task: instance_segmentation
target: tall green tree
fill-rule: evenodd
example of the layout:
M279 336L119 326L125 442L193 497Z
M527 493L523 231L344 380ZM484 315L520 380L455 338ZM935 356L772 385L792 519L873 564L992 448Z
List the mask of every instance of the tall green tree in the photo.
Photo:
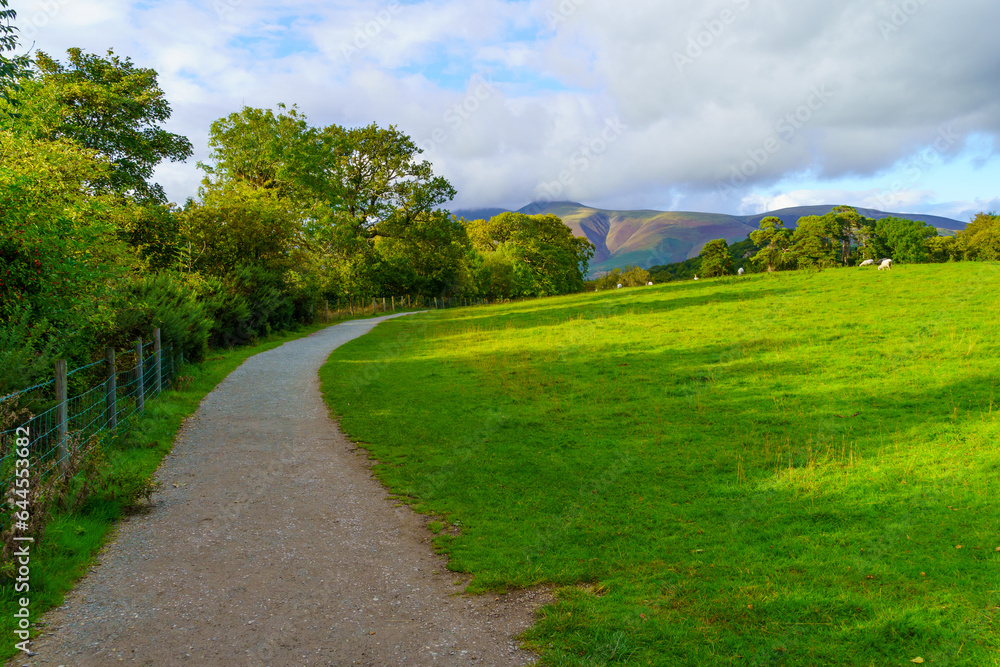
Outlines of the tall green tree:
M202 192L221 191L238 182L259 190L271 191L295 212L299 231L298 246L312 254L308 265L323 273L340 294L361 296L441 289L461 283L467 243L463 229L440 207L456 194L449 181L434 175L430 163L419 159L420 150L408 136L394 128L369 127L351 129L335 126L315 129L297 109L280 106L277 113L248 107L212 124L210 141L212 163L201 165L207 174Z
M1000 215L994 212L989 213L981 212L974 216L968 225L956 235L956 246L964 258L970 260L1000 260Z
M769 273L776 271L785 262L785 254L791 243L791 232L784 228L784 222L779 218L771 216L763 219L760 224L760 229L750 233L749 238L761 250L753 257L754 261L766 267Z
M846 266L850 260L852 246L862 238L866 229L865 218L858 213L855 208L844 205L833 208L826 216L828 229L833 241L838 242L840 246L840 262Z
M874 234L879 247L884 249L884 256L890 257L899 262L920 263L928 261L930 257L927 241L938 234L935 228L923 222L893 217L886 217L876 221Z
M166 131L160 126L170 117L171 109L152 69L136 67L128 57L122 59L109 50L106 57L84 53L80 48L70 48L66 65L39 51L35 58L36 70L32 78L24 83L24 93L17 98L34 107L29 113L37 119L34 129L39 135L49 139L65 138L94 151L111 163L108 173L91 184L95 188L140 203L163 203L167 201L162 186L151 181L155 167L165 160L182 162L192 155L192 146L186 138Z
M513 212L507 212L487 220L478 220L467 223L468 234L474 248L481 253L504 251L528 268L534 277L531 293L539 296L570 293L582 290L589 263L595 250L593 244L585 238L573 236L572 230L555 215L529 215Z
M31 357L46 346L47 331L58 332L58 340L51 344L65 358L80 360L93 336L112 318L107 305L118 278L134 265L129 252L117 238L111 216L114 204L106 197L94 196L88 184L106 175L109 166L91 152L68 141L35 141L6 130L0 130L0 328L4 345L0 347L0 372L11 367L9 354L24 355L22 365L41 361ZM23 336L11 339L11 332L21 331ZM5 379L0 376L0 391Z
M340 204L342 183L339 146L332 134L310 126L306 117L294 106L289 108L279 103L277 113L269 109L246 107L212 123L209 137L210 163L198 163L206 174L205 186L210 189L224 187L227 183L240 182L258 189L270 190L296 204L307 214L318 207L335 208Z
M704 277L713 277L729 275L733 272L732 259L727 242L723 239L716 239L708 242L704 245L699 255L702 260L702 272Z
M804 216L797 221L797 225L792 237L792 244L789 250L789 256L796 261L799 268L809 268L813 267L822 268L834 265L840 258L840 246L839 237L841 230L834 217L829 214L824 216Z

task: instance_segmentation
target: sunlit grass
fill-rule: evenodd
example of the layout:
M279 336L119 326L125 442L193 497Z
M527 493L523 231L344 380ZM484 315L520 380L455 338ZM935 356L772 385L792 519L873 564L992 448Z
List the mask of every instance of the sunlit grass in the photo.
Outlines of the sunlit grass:
M444 312L392 321L336 351L321 374L326 393L345 430L372 450L377 474L397 496L461 526L461 536L442 533L435 539L455 570L474 573L472 592L555 582L565 588L528 636L550 664L909 664L917 656L932 664L997 664L1000 646L993 625L1000 602L998 411L1000 407L1000 264L957 264L896 267L891 273L851 269L703 281ZM603 594L577 588L580 582L596 583Z

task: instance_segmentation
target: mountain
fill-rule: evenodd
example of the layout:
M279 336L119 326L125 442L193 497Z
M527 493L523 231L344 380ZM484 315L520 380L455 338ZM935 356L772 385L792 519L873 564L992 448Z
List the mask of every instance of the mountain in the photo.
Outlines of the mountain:
M799 217L827 214L835 205L796 207L750 216L689 212L667 212L651 210L617 211L598 209L573 202L534 202L516 211L527 214L555 214L579 236L585 236L596 246L596 253L590 264L591 275L598 275L616 268L633 265L646 267L683 261L698 255L703 245L711 239L724 238L730 243L743 240L756 229L763 218L773 216L781 218L788 228L794 228ZM857 208L858 212L867 217L877 219L891 216L923 221L943 231L951 232L965 227L965 223L942 217L913 214L888 213L871 209ZM470 220L486 219L508 210L499 208L453 210L454 215Z

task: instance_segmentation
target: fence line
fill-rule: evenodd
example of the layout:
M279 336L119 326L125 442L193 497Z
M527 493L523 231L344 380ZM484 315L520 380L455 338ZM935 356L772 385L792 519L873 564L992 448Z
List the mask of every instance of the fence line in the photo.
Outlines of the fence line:
M52 384L56 384L56 404L27 420L0 431L0 498L14 477L16 440L19 428L29 430L29 457L32 467L38 465L43 476L67 463L74 446L84 446L95 435L99 442L116 433L118 426L143 413L146 401L154 398L172 383L178 368L184 362L182 353L175 355L170 347L161 349L158 328L149 344L137 340L134 349L119 356L133 357L131 366L117 368L115 349L108 347L105 359L66 372L65 361L56 361L56 375L53 379L0 398L0 403L29 394ZM70 397L66 392L66 380L74 374L94 368L102 364L106 365L105 379Z
M181 352L175 356L171 348L161 348L158 328L149 343L137 340L133 349L118 356L113 348L108 348L106 358L67 372L64 362L57 362L56 377L0 398L1 403L56 385L56 405L27 420L0 431L0 498L4 494L9 483L14 477L15 442L18 428L28 428L30 435L30 459L40 465L43 476L66 463L72 453L73 443L87 443L95 434L100 442L116 433L119 425L143 413L146 401L155 397L171 385L178 367L184 362ZM370 301L359 299L338 299L335 305L337 316L395 311L399 308L421 308L441 309L476 306L488 306L512 301L508 299L492 300L483 298L406 296L374 298ZM90 369L106 364L105 380L73 396L65 395L67 378ZM117 356L133 358L133 365L123 369L117 368ZM329 321L333 314L329 300L325 304L325 315Z
M487 306L513 302L535 298L531 297L514 299L495 299L464 297L434 297L405 295L399 296L363 298L359 297L339 298L332 302L328 300L322 303L326 322L348 316L394 312L398 309L424 308L431 309L445 309L478 306Z

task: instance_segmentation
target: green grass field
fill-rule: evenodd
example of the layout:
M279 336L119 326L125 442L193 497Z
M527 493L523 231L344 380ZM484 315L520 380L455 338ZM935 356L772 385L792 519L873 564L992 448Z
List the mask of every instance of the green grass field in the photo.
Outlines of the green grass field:
M549 665L653 664L838 665L977 665L1000 665L1000 496L1000 264L899 265L890 272L851 269L726 278L426 314L393 321L335 351L321 374L327 398L347 434L365 445L379 464L373 469L394 495L451 526L434 538L455 571L474 573L471 592L556 583L560 594L525 638Z

